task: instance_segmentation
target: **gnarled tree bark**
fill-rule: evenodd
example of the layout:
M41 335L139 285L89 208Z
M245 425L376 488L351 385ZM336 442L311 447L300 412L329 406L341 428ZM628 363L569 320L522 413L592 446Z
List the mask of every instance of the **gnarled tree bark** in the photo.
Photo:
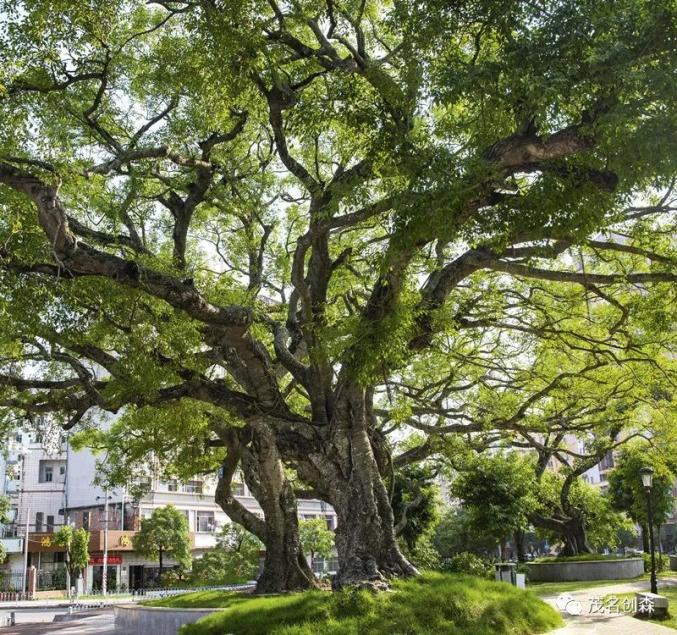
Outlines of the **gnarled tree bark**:
M296 498L291 484L287 479L272 433L264 424L243 429L220 429L219 434L229 450L223 464L215 499L230 518L258 537L265 546L265 557L263 569L257 581L256 593L276 593L309 589L317 586L317 581L302 551L298 525ZM260 518L250 511L235 498L230 485L239 463L247 485L263 510L264 518Z
M387 578L395 576L415 576L418 572L402 554L397 543L394 528L394 518L389 495L384 483L379 465L382 451L372 433L367 391L355 384L346 382L339 394L332 419L326 431L327 439L321 445L321 451L312 453L298 463L298 471L334 508L337 514L336 546L340 568L335 583L336 587L350 586L365 587L377 590L388 588Z

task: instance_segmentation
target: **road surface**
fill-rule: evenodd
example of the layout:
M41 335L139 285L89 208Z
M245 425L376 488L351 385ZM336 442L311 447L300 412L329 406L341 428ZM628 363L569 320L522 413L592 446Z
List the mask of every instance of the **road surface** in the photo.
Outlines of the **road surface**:
M17 613L17 625L13 627L0 628L0 635L111 635L115 634L114 617L113 608L107 608L85 613L75 619L62 622L49 622L41 621L37 624L35 618L32 623L19 623L19 617ZM47 610L43 612L45 617L51 612ZM53 620L55 612L52 608L51 615ZM34 615L32 617L43 617L40 615ZM33 609L33 613L37 612Z

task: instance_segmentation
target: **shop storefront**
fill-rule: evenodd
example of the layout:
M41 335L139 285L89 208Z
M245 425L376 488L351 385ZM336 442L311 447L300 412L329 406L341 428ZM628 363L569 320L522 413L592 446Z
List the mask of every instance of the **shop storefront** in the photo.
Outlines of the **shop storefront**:
M110 591L117 591L125 581L121 579L121 570L123 559L121 555L115 554L109 554L107 560L107 589ZM91 590L98 591L102 589L104 562L103 554L93 554L90 558L89 565L91 578Z

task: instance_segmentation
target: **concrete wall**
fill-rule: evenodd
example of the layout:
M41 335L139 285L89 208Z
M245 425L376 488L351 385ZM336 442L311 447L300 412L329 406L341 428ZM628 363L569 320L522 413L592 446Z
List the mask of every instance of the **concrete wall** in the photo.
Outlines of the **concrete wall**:
M586 581L593 580L620 579L630 579L642 575L644 571L644 562L642 558L620 558L616 560L608 559L576 562L572 561L532 563L527 563L528 578L530 582Z
M214 612L219 609L177 609L153 607L146 607L133 605L114 606L116 634L123 635L175 635L182 625L193 623L201 618Z

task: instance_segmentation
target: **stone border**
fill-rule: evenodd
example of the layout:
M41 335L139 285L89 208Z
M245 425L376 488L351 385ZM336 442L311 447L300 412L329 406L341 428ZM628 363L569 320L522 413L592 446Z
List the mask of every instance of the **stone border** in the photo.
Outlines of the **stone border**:
M644 560L640 558L621 558L617 559L608 559L577 561L545 562L537 563L526 563L529 582L552 582L630 579L638 577L644 573Z
M201 618L224 609L179 609L163 607L151 607L128 604L114 606L116 634L125 635L176 635L179 628L185 624L192 624Z

